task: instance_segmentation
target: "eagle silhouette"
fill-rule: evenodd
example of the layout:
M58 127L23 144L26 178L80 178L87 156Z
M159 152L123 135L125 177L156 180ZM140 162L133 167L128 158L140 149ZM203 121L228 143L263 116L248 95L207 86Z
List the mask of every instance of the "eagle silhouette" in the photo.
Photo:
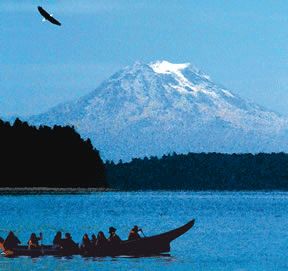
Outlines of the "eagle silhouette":
M52 23L53 24L60 26L61 26L61 23L52 16L54 15L51 15L45 10L40 6L38 6L38 10L40 14L44 17L44 20L46 20Z

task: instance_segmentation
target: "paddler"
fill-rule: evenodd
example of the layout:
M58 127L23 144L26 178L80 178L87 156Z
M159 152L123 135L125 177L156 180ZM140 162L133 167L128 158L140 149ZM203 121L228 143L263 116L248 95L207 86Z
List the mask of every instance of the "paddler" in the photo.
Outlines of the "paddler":
M120 237L116 234L116 228L112 227L109 228L109 233L110 235L108 239L108 242L113 245L118 245L121 241Z
M94 234L92 234L91 239L91 247L94 248L96 247L97 239L96 235Z
M71 251L71 250L73 251L78 250L78 245L73 241L70 233L65 233L65 239L62 239L61 243L64 250Z
M41 234L38 238L35 233L32 233L28 242L27 242L28 244L28 248L31 249L39 248L40 247L39 245L39 241L42 240Z
M90 251L92 246L92 245L87 233L85 233L82 239L82 242L80 247L81 249L82 250L86 252Z
M3 244L3 247L6 249L12 249L16 247L20 244L21 244L20 240L17 237L11 230L8 235Z
M128 237L128 240L136 240L141 238L141 237L138 232L143 230L139 229L137 225L135 225L131 230Z
M108 241L103 232L101 231L100 230L97 236L96 247L98 249L102 249L106 248Z
M56 248L61 248L62 246L62 233L59 231L58 231L55 236L53 240L53 247Z

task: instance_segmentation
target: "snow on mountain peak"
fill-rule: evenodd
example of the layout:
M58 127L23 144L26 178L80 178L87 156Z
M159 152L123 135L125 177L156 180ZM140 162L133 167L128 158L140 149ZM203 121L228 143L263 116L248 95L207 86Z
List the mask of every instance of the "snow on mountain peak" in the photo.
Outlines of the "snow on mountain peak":
M185 71L188 67L190 69L188 70L197 76L201 77L206 80L210 80L209 76L206 75L195 68L190 66L192 65L189 63L174 64L164 60L165 61L157 61L149 65L153 70L155 73L159 74L163 74L170 75L176 80L177 84L170 84L170 88L171 87L182 93L191 94L195 94L200 91L204 92L208 92L205 89L205 85L201 84L193 84L185 75Z
M209 76L193 66L189 63L172 63L168 61L164 60L162 61L158 61L150 63L149 65L153 70L155 72L161 74L172 74L180 76L183 75L183 71L188 68L191 71L197 75L206 79L207 80L211 80Z
M150 66L154 71L155 72L161 74L169 74L173 73L177 75L180 75L182 70L185 69L190 66L190 63L177 64L171 63L167 61L156 61L158 62L151 63Z

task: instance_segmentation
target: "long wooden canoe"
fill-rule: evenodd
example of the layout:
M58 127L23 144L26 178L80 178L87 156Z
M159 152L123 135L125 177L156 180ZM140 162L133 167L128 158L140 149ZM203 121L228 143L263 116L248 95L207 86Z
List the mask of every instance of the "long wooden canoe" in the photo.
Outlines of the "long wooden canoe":
M4 246L0 246L3 251L2 255L3 254L8 257L27 256L36 257L49 255L54 256L64 256L77 255L102 257L103 256L118 256L122 255L133 256L144 256L161 254L170 252L170 243L177 238L185 233L194 226L195 220L193 219L186 224L180 227L170 231L161 234L143 238L135 240L131 240L123 241L117 246L113 245L107 245L107 247L100 249L94 249L90 251L82 251L79 249L73 251L69 251L61 249L56 249L51 246L47 245L43 245L38 249L30 249L26 246L19 246L11 250L5 250Z

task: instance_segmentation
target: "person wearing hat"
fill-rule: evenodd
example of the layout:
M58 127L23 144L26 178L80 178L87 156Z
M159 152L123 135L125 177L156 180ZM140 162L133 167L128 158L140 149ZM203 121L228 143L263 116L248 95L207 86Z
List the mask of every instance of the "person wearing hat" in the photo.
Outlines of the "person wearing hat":
M78 246L73 240L70 233L65 233L65 239L62 240L62 246L64 250L65 250L72 251L70 250L74 251L78 249Z
M135 225L131 230L128 237L128 240L136 240L141 238L141 237L138 233L138 232L143 230L139 229L137 225Z
M109 228L109 233L110 235L108 239L109 243L112 244L116 245L120 243L121 241L120 237L116 234L116 228L112 227Z

